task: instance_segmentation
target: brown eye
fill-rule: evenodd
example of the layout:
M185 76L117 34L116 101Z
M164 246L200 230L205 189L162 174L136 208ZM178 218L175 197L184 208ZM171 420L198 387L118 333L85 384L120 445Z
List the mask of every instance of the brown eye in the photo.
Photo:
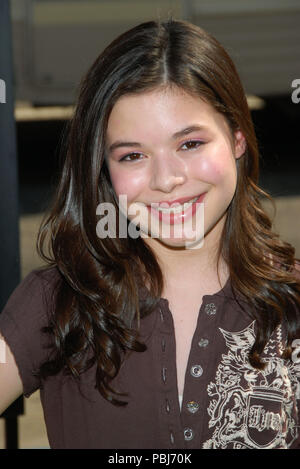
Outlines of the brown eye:
M184 143L181 148L184 150L191 150L197 148L202 144L205 142L196 140L192 140Z
M121 161L135 161L142 155L139 153L131 153L127 155L126 155L119 160Z

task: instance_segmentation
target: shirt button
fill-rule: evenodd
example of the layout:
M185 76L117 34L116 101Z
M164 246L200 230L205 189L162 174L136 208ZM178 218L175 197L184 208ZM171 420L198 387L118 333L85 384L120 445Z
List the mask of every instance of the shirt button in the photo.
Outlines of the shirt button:
M197 412L199 408L199 404L198 403L194 401L191 401L187 403L187 408L189 412L193 414Z
M207 339L201 338L199 342L198 343L199 347L203 347L204 348L209 344L209 340Z
M215 315L217 310L217 309L214 303L208 303L210 304L206 304L205 309L206 314L210 316Z
M194 433L192 429L190 428L185 428L184 431L184 439L187 441L189 441L193 439L194 435Z
M199 365L195 365L191 367L191 372L192 376L196 377L200 377L203 374L203 370L201 366Z

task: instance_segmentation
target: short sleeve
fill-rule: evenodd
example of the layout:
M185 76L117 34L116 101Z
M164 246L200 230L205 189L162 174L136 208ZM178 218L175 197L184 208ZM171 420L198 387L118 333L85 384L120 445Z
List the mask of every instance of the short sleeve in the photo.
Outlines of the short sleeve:
M40 388L40 380L35 375L42 363L47 360L49 353L49 339L48 334L43 333L41 329L49 324L49 300L53 292L56 269L52 268L48 270L37 270L33 271L29 274L25 278L13 292L0 315L0 332L8 345L15 359L23 385L23 393L25 397L29 397L33 392Z

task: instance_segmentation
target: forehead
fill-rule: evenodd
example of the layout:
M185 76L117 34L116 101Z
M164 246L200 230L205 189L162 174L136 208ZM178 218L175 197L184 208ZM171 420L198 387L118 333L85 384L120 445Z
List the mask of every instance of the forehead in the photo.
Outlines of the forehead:
M122 96L115 104L109 117L107 131L107 138L109 142L119 136L129 137L138 133L143 137L158 137L163 134L168 133L173 133L189 125L200 125L223 131L228 131L228 126L226 120L223 115L217 112L210 103L206 102L201 97L190 94L179 88L175 87L161 88L150 91Z

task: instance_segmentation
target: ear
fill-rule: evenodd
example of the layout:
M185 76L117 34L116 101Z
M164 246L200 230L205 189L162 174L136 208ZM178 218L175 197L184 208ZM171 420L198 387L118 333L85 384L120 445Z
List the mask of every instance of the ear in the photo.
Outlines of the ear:
M235 141L235 158L237 159L239 158L245 153L247 144L246 145L246 140L243 134L240 130L239 130L234 133Z

